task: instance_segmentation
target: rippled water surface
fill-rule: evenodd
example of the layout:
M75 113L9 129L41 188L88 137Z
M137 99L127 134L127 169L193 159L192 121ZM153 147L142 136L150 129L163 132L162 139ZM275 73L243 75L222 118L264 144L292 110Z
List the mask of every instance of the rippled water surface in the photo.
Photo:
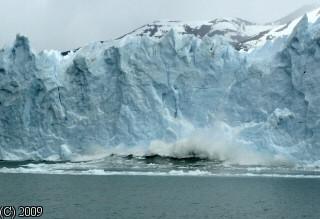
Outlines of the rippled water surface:
M297 219L305 218L316 219L320 218L320 179L314 178L268 177L235 177L155 176L133 176L123 175L119 176L76 175L32 174L0 174L0 205L40 205L44 207L44 212L41 218L54 219L86 219L90 218L109 219L139 219L162 218L168 219L177 218L189 219L200 218L225 218L244 219L253 218L257 219L274 218Z

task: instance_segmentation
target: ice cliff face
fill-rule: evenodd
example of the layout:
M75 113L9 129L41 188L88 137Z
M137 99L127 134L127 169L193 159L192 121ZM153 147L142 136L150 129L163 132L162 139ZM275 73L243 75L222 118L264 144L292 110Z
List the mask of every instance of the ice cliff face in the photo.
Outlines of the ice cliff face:
M172 30L159 38L132 35L110 42L97 42L63 56L58 51L45 51L35 54L30 48L28 38L17 36L14 46L0 50L0 159L9 160L41 159L50 160L67 160L79 155L109 152L121 148L144 148L146 152L170 156L191 156L196 155L223 160L232 159L228 152L265 154L273 158L282 157L298 160L318 160L320 154L320 22L317 18L318 10L280 27L276 26L268 32L272 37L263 36L255 38L254 46L247 52L237 47L226 36L217 35L201 37Z

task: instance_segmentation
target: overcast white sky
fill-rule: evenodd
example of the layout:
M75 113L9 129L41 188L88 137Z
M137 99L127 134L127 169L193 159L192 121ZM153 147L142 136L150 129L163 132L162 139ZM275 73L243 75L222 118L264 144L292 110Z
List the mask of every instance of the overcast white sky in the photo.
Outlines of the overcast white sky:
M257 22L268 22L280 18L306 4L318 3L320 1L312 0L0 0L0 48L5 44L13 43L16 33L21 33L29 37L33 48L38 50L43 49L57 49L64 50L81 46L93 41L112 39L124 34L146 23L149 23L155 20L167 19L174 20L205 20L220 17L238 17Z

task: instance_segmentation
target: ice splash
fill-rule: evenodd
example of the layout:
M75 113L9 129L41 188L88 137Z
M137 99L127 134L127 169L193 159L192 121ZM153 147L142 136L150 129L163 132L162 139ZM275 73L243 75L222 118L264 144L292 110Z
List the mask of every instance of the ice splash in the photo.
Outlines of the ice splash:
M84 161L100 159L107 156L114 156L112 155L127 157L125 156L136 157L152 157L157 156L165 158L178 159L197 159L220 162L226 165L253 165L274 166L291 165L294 161L292 157L281 151L272 153L268 150L262 150L255 146L250 142L244 141L241 137L241 131L248 127L246 126L232 127L224 122L216 120L212 126L200 129L195 129L186 136L173 142L167 142L159 140L152 141L149 145L143 146L127 147L122 145L115 147L106 148L102 147L87 147L87 153L76 154L68 153L68 156L64 156L62 160L80 161ZM71 151L68 149L63 149L66 151Z
M148 153L159 155L164 157L183 158L192 158L194 157L204 159L221 161L227 164L248 165L273 165L289 163L289 157L279 154L273 154L266 150L262 150L258 151L256 147L252 147L252 144L241 139L240 135L242 128L240 127L232 127L223 122L216 122L215 125L209 128L200 129L196 130L188 136L173 143L168 143L161 141L153 141L148 149Z

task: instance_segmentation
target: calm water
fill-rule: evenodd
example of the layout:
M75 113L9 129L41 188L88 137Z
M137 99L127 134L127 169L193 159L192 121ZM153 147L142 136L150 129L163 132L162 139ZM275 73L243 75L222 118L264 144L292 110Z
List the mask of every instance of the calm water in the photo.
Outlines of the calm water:
M84 175L59 175L25 174L0 174L0 193L1 205L44 205L44 215L40 218L63 218L109 218L113 219L122 218L135 218L139 219L148 218L234 218L240 219L257 218L312 218L316 219L320 218L320 179L314 178L282 178L260 177L206 177L176 176L106 176Z

